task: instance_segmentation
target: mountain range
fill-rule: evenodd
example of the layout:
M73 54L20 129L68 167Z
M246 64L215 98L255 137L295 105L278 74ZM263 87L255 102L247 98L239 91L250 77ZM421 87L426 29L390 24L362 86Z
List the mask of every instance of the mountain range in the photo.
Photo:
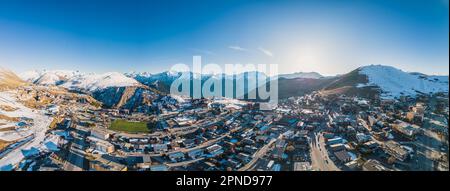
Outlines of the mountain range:
M355 95L370 98L376 97L387 98L397 98L403 95L415 96L419 94L425 94L441 92L448 92L448 76L439 76L427 75L416 72L409 73L390 66L375 65L361 67L342 75L332 76L325 77L315 72L286 74L275 76L278 80L279 98L287 98L293 96L301 96L316 91L326 95L338 94ZM20 74L19 77L25 81L32 84L48 86L59 86L75 92L80 92L92 95L96 99L102 102L105 106L122 108L146 110L146 106L150 107L153 99L158 99L158 96L163 96L169 93L171 83L186 73L169 71L156 74L145 73L125 73L111 72L102 74L88 73L82 73L77 71L73 71L53 70L55 71L31 71ZM246 82L252 82L257 81L266 74L259 72L245 72L234 76L222 74L217 75L202 75L190 73L196 79L201 79L202 83L209 79L219 80L223 81L244 78ZM16 79L12 73L3 73L11 78Z

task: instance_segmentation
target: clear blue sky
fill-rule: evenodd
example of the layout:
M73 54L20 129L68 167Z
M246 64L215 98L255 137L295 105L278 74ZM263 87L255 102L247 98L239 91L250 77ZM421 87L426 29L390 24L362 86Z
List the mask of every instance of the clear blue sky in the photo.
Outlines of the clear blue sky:
M327 75L344 73L363 65L374 64L382 64L395 66L407 71L417 71L430 74L448 74L449 66L449 0L335 0L331 1L325 0L273 0L269 1L261 0L179 0L120 1L70 0L0 0L0 65L18 72L35 69L65 69L98 72L115 71L124 72L135 71L160 72L177 63L191 64L192 55L202 55L205 63L270 63L279 64L280 73L289 73L299 71L315 71Z

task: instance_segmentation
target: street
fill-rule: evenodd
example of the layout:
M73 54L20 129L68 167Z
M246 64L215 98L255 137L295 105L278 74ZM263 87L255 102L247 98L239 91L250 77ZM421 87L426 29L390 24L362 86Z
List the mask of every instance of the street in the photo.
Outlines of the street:
M329 157L327 151L325 147L325 143L322 134L315 132L312 133L310 137L311 158L312 164L312 168L313 170L326 171L340 171L340 170Z

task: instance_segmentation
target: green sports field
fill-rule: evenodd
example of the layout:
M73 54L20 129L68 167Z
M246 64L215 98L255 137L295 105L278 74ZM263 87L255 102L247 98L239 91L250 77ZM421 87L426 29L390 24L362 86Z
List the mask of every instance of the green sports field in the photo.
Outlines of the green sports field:
M132 122L124 120L114 120L111 124L110 129L115 131L119 131L129 133L149 133L150 131L147 125L147 122Z

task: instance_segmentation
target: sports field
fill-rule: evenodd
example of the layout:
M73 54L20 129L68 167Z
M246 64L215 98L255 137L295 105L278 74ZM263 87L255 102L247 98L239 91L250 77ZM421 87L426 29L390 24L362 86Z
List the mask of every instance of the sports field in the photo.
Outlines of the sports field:
M111 130L124 132L129 133L149 133L150 131L147 125L147 122L133 122L119 119L112 122L110 128Z

